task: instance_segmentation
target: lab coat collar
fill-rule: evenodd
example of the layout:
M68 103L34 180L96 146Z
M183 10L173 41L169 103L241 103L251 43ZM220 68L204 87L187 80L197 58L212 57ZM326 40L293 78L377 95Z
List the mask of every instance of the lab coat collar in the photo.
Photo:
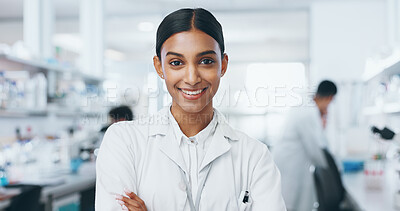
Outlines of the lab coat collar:
M159 135L163 135L165 136L169 131L169 116L168 114L170 107L168 106L163 108L155 115L149 117L148 121L149 127L149 136ZM217 118L217 128L220 128L222 136L232 141L238 140L239 139L236 133L233 128L229 125L223 114L216 109L213 109L216 113L215 117Z
M164 135L165 136L169 130L169 122L168 111L169 107L164 107L166 108L161 109L158 113L154 115L150 115L148 119L149 131L149 136L162 135Z
M159 145L160 150L185 172L186 175L187 173L187 169L182 154L178 145L170 142L175 138L175 135L172 126L172 124L165 135L165 137L160 140Z
M223 134L223 128L218 125L217 126L217 127L213 138L207 150L203 160L200 166L199 171L200 172L208 165L220 156L224 154L230 150L231 146L231 145L228 140Z
M237 134L233 128L229 125L223 114L216 109L214 109L214 112L216 112L217 122L217 127L221 129L221 134L223 137L232 141L236 141L240 139L239 138Z
M187 169L181 152L179 147L177 144L173 144L168 140L173 140L175 136L172 126L168 120L168 111L169 107L163 109L155 116L155 120L153 120L154 125L149 125L149 136L160 135L166 136L159 143L160 150L181 168L187 174ZM239 139L236 133L229 125L226 120L223 116L218 110L214 109L215 113L216 111L217 123L216 130L213 138L202 162L200 166L199 172L203 170L207 166L217 158L222 155L229 151L231 147L229 141L235 141ZM152 121L149 119L149 123Z
M210 123L202 130L197 134L196 135L191 137L196 144L202 144L204 147L204 143L209 136L214 133L217 123L216 112L214 112L213 117ZM168 114L170 121L171 124L174 131L175 135L178 145L181 145L183 141L189 139L181 130L176 120L173 116L169 108L168 110Z

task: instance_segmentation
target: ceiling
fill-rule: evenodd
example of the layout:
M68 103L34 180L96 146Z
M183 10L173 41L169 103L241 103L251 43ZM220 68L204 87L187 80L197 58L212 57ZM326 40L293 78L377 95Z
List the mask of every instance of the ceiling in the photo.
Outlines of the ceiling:
M104 0L107 16L127 16L149 14L159 14L164 15L177 8L186 7L204 7L213 11L243 11L247 10L251 11L258 10L273 10L292 9L307 8L313 0L217 0L219 1L211 0ZM15 18L21 18L23 11L23 0L0 0L0 19ZM55 10L58 17L76 17L79 13L79 0L53 0L55 6Z
M205 0L199 1L195 0L105 0L105 40L107 48L122 53L126 61L135 62L150 61L154 54L155 38L155 29L165 15L172 11L182 7L203 7L212 11L222 25L226 42L226 51L230 57L230 61L235 62L284 61L309 61L309 13L308 6L312 0ZM0 0L0 31L8 31L0 36L0 42L12 42L18 39L22 39L22 24L23 0ZM68 34L79 37L79 0L54 0L57 19L55 29L55 34ZM138 25L143 22L149 22L153 24L153 28L148 31L140 31Z

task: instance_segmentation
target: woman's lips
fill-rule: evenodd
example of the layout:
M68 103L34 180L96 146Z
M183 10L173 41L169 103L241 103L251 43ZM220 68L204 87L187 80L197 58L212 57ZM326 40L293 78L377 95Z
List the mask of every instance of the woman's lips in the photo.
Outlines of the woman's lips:
M185 99L191 100L195 100L200 98L205 92L205 90L209 87L206 87L206 88L194 90L183 89L179 88L178 89L182 94Z

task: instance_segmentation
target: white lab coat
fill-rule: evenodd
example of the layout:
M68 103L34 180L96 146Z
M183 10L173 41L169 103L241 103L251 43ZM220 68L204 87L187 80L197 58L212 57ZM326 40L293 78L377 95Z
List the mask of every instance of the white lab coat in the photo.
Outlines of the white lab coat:
M96 206L97 211L121 210L115 199L113 194L123 194L124 187L136 193L145 203L148 211L177 211L184 210L185 203L188 203L186 187L181 175L181 169L184 169L184 161L172 128L168 120L168 109L163 109L157 115L151 116L128 122L121 122L114 124L107 130L97 159ZM231 211L242 210L263 211L267 210L276 211L286 210L281 191L280 174L272 159L270 152L265 145L258 141L250 138L245 134L232 129L220 113L216 109L218 122L215 134L199 169L205 169L212 164L201 195L199 210L206 211ZM245 204L242 202L245 190L250 192L249 202Z
M275 161L282 175L282 193L288 210L305 211L312 211L314 203L317 199L313 177L313 173L310 170L311 166L326 167L327 165L322 149L325 146L326 138L323 131L322 122L318 108L315 104L314 106L302 107L293 108L288 114L285 123L285 128L281 139L272 149L272 153Z

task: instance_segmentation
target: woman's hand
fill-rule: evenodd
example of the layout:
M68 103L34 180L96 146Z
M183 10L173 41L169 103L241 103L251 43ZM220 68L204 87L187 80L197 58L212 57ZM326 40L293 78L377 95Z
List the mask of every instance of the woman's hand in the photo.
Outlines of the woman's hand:
M130 191L126 190L124 190L127 197L120 195L116 195L115 197L118 203L121 205L122 209L122 210L135 211L147 211L147 209L143 200L139 198L136 194Z

